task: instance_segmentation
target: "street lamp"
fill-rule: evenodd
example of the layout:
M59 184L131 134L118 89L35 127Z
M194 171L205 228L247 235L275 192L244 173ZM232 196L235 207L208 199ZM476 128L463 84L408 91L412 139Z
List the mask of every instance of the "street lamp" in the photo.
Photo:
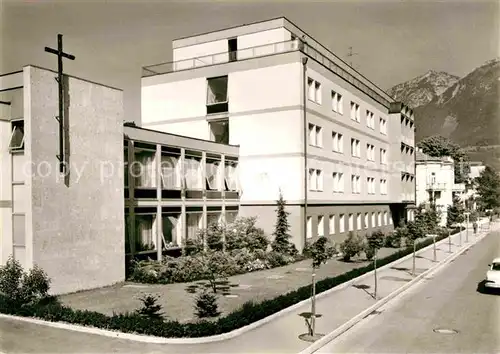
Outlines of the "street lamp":
M464 214L466 221L466 243L468 243L468 232L469 222L469 218L470 212L464 212Z

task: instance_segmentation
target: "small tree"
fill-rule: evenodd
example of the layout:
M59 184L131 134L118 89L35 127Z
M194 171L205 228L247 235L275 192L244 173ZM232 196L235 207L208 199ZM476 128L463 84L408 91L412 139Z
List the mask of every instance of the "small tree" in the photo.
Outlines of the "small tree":
M377 298L377 272L376 274L377 266L377 253L379 249L383 247L384 239L384 234L381 230L377 230L371 234L367 235L367 239L365 253L370 260L373 256L374 272L374 297Z
M162 305L156 303L159 298L149 294L143 296L139 299L142 303L142 307L137 310L136 309L136 313L146 318L153 320L163 320L164 319L162 311Z
M448 205L447 214L447 227L450 228L455 224L459 224L463 222L464 220L464 212L465 210L459 197L455 195L453 197L453 204L449 206Z
M313 338L315 334L316 303L315 302L316 291L315 272L321 265L326 263L335 253L335 248L331 245L329 241L325 236L321 236L311 245L309 249L312 259L312 286L311 309L311 317L310 334Z
M427 228L423 222L423 218L416 218L415 220L407 223L407 231L408 229L407 238L411 241L413 248L413 266L412 275L416 276L415 275L416 248L416 243L418 239L425 237Z
M221 313L218 309L217 298L215 294L209 292L204 288L197 296L195 302L195 313L198 318L216 317Z
M484 170L480 173L479 177L476 178L475 183L478 195L478 203L481 210L494 209L500 207L500 177L498 173L495 169L490 166L486 166Z
M203 275L203 279L206 279L209 283L209 285L215 295L218 289L217 286L221 281L226 281L229 275L229 271L228 267L227 260L223 253L209 250L210 251L205 252L197 257L198 263L200 267L200 271Z
M275 229L273 233L274 239L271 245L273 251L280 253L287 254L295 256L297 253L297 251L294 244L290 242L291 235L289 234L290 226L288 220L288 216L291 214L285 210L286 204L283 198L281 190L279 192L279 197L277 201L276 218L277 218L275 226Z

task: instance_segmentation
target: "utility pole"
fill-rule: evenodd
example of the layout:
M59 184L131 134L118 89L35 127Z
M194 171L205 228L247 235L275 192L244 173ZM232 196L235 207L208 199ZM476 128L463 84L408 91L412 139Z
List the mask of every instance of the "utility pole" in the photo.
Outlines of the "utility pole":
M351 45L349 48L349 51L347 55L349 63L350 66L353 67L352 62L352 57L356 55L358 55L358 53L354 53L353 51L353 47Z

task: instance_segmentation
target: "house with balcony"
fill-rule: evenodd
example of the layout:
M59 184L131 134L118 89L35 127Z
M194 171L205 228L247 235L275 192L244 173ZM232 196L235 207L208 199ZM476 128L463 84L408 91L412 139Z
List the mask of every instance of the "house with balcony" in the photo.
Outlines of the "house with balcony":
M455 183L454 162L451 157L432 157L423 153L419 148L416 153L416 199L417 205L435 206L437 211L439 211L441 215L440 225L445 227L447 219L447 208L453 204L453 199L455 195L463 199L465 191L465 184L461 183Z
M258 224L270 235L275 222L276 201L281 190L286 201L293 240L300 250L307 240L326 234L340 243L350 231L365 233L378 228L388 229L413 216L408 207L415 204L414 117L413 110L402 102L396 102L380 88L286 18L273 19L173 40L173 61L144 67L141 94L141 128L213 142L233 146L211 152L219 155L238 156L239 216L258 216ZM190 150L186 140L185 151ZM186 203L193 202L185 196Z

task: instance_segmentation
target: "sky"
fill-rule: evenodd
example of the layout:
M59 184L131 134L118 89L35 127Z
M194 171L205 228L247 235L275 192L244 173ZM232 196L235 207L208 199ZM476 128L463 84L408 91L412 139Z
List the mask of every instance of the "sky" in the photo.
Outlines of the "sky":
M140 122L140 79L143 66L172 60L171 40L177 38L282 16L286 17L345 60L350 46L355 54L352 58L353 66L381 88L386 89L432 70L443 71L462 77L488 60L498 57L500 52L499 34L500 2L496 0L410 0L274 1L190 1L110 0L106 1L88 0L0 0L0 73L15 71L28 63L56 70L57 58L43 50L45 46L57 47L57 33L63 34L64 50L76 56L76 61L65 60L64 67L65 73L123 89L126 120Z

